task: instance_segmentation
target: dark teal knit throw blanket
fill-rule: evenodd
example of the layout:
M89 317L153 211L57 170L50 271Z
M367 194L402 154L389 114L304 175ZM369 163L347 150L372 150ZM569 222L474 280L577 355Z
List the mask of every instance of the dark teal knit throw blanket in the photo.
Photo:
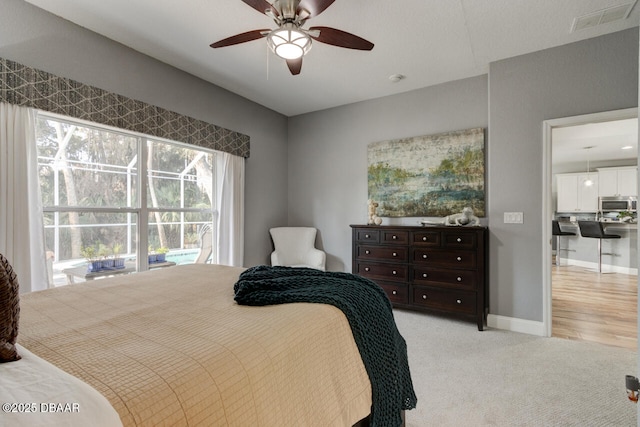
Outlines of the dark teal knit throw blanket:
M383 290L374 282L353 274L337 272L327 272L306 268L256 266L243 271L234 287L235 299L241 305L258 306L300 302L321 303L333 305L343 311L351 327L352 332L371 383L372 390L371 427L390 427L402 425L401 410L415 408L417 401L412 382L408 365L406 343L397 329L389 300Z

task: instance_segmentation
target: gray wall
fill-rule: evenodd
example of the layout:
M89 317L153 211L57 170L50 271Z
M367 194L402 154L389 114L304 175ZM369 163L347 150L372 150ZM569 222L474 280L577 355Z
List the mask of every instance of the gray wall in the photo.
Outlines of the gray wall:
M328 269L351 271L351 245L349 224L365 222L367 193L366 146L371 142L488 125L487 163L488 195L488 224L490 228L490 313L499 315L542 322L542 293L543 285L542 252L543 242L549 242L551 236L542 236L542 124L543 120L638 106L638 28L630 30L501 61L491 64L489 75L444 84L407 93L294 117L289 119L289 224L294 225L313 225L319 229L321 242L328 254ZM503 224L503 213L513 211L524 212L524 224ZM415 224L415 219L407 219L406 223Z
M633 107L638 105L638 28L501 61L491 64L489 75L489 171L488 175L489 197L488 210L490 233L490 313L542 322L542 285L543 281L542 248L550 236L542 236L542 214L543 183L542 168L542 124L544 120ZM503 224L503 212L524 211L524 224Z
M293 117L289 121L289 225L310 225L318 228L321 243L327 254L327 270L351 271L351 224L365 224L367 220L367 145L372 142L478 127L487 127L488 120L487 75L458 81L387 97ZM384 224L403 224L417 225L418 218L391 221L384 217Z
M246 193L245 266L267 263L271 247L268 231L269 227L286 224L287 188L287 118L282 115L103 37L19 0L0 0L0 56L23 64L149 103L249 135L251 139L251 156L246 162Z

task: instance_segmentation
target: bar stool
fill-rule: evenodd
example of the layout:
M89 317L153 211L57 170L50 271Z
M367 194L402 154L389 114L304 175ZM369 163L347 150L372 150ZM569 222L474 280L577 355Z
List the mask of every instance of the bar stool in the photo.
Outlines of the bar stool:
M560 265L560 258L559 254L561 249L560 248L560 236L574 236L577 234L573 232L562 231L559 224L558 220L552 220L552 235L555 236L556 242L556 246L555 265ZM566 248L561 250L567 250Z
M601 264L601 258L603 254L601 246L602 239L619 239L622 237L620 235L610 234L606 234L603 226L602 222L598 221L578 221L578 223L581 235L586 238L593 238L598 239L598 272L602 272ZM616 255L613 253L604 253L604 255Z

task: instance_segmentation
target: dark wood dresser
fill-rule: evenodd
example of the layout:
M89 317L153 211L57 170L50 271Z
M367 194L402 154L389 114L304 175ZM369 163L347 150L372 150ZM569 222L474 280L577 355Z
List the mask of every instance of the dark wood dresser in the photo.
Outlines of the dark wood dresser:
M486 227L428 226L386 226L352 225L353 263L352 272L373 280L382 287L395 307L450 315L476 321L479 330L483 330L487 307L488 234Z

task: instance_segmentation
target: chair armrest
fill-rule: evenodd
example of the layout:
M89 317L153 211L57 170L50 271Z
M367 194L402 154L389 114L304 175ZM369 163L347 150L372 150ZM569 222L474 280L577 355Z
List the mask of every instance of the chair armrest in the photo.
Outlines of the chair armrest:
M309 251L306 257L306 260L308 264L320 270L325 270L326 256L325 252L314 248Z
M271 254L271 265L273 266L277 266L282 265L282 263L279 258L278 256L278 252L277 251L273 251Z

